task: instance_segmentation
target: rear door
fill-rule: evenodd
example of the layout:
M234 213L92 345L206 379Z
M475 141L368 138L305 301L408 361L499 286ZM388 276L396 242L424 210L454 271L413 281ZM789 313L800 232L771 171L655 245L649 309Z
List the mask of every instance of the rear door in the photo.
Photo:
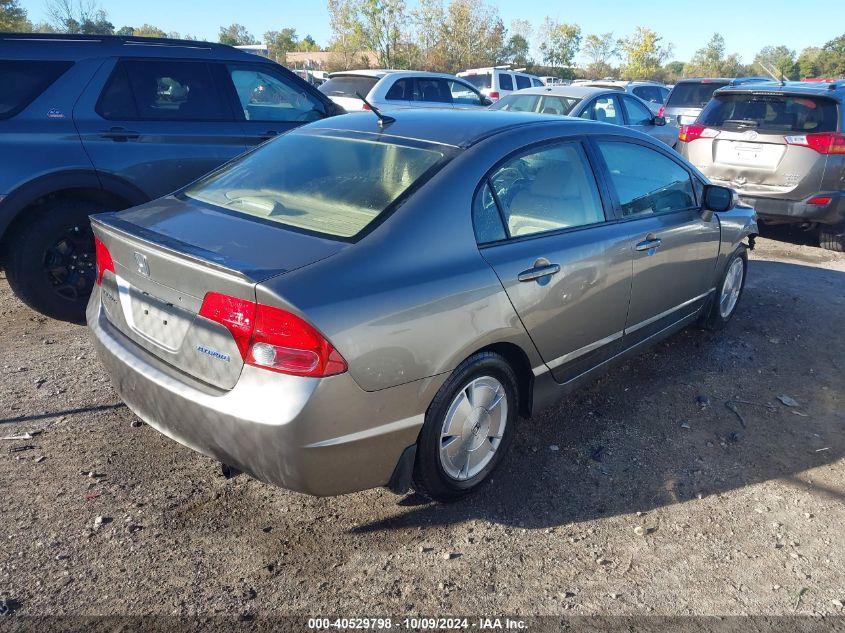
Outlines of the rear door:
M720 227L718 218L714 213L708 221L703 219L700 207L701 183L680 163L668 153L630 139L606 138L596 140L597 152L603 159L620 227L624 227L629 239L627 247L633 262L633 275L630 304L625 327L626 345L630 346L651 336L668 326L696 312L704 303L712 289L716 259L720 245Z
M532 147L512 156L492 171L476 196L473 211L474 223L482 255L495 270L523 324L558 382L567 382L614 355L620 346L630 294L631 274L631 253L627 230L621 225L607 222L604 207L606 200L601 194L584 146L580 141L568 140Z
M804 94L794 95L757 92L716 94L698 120L715 135L712 140L702 139L689 143L689 158L711 178L724 183L749 196L775 196L792 200L801 200L817 193L822 187L822 180L828 157L811 146L815 140L837 132L839 115L837 104L833 99Z
M214 78L210 64L204 61L151 59L115 59L103 65L76 104L73 116L84 146L95 167L101 174L113 175L131 183L150 198L156 198L178 189L246 150L243 130L237 122L222 89Z
M328 115L328 105L303 81L298 81L272 64L214 64L214 70L220 74L219 79L221 85L227 86L227 94L245 135L247 146L255 145L303 124L323 119Z

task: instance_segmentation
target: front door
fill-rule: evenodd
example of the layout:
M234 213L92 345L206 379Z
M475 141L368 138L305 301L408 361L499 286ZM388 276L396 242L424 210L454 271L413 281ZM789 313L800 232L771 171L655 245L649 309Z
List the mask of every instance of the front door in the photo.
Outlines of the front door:
M112 175L132 184L150 198L160 197L184 186L246 150L243 133L214 78L209 64L203 61L182 61L147 59L126 59L103 65L74 108L74 119L85 149L100 175Z
M607 223L603 203L591 165L584 148L579 141L566 141L534 148L516 156L494 171L479 191L472 211L482 255L495 270L528 333L557 381L566 382L613 355L620 347L630 295L631 257L627 231L620 223Z
M720 245L719 219L714 215L705 220L700 208L700 188L689 171L667 153L630 141L599 140L596 144L599 154L605 162L620 225L627 228L633 271L631 298L625 330L626 346L630 346L655 334L699 310L713 289L715 265Z

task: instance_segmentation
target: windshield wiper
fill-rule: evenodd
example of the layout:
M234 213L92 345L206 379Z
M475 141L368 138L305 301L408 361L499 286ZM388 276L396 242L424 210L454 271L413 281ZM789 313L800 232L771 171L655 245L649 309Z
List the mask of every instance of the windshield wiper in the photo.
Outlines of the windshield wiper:
M738 120L725 120L722 125L728 126L728 125L741 128L758 128L760 124L759 121L753 120L742 119Z

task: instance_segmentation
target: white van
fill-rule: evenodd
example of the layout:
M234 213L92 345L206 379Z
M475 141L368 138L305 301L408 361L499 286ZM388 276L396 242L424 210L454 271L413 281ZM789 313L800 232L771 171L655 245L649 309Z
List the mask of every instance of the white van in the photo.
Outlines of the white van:
M470 69L456 74L473 85L493 102L514 91L532 87L542 87L545 83L538 77L527 73L522 69L511 70L509 66L498 66L485 68Z

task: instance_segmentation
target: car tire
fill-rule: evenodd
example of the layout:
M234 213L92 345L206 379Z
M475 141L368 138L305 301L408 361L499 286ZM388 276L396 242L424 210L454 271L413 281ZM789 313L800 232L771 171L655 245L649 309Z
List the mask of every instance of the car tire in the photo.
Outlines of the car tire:
M820 225L820 234L819 238L821 247L827 250L838 252L845 252L845 221L836 225Z
M426 413L425 421L418 440L413 475L414 490L431 499L442 502L455 501L475 491L485 482L501 461L512 441L519 408L517 378L512 368L501 355L491 352L479 352L465 360L452 374L436 395Z
M747 270L747 248L742 243L734 252L729 259L724 272L717 285L716 291L707 310L703 316L701 324L707 330L721 330L727 325L734 313L744 290Z
M7 239L6 275L14 293L29 307L47 316L61 320L79 323L84 322L85 309L96 276L96 266L93 236L88 215L104 211L101 205L80 199L56 199L26 213Z

